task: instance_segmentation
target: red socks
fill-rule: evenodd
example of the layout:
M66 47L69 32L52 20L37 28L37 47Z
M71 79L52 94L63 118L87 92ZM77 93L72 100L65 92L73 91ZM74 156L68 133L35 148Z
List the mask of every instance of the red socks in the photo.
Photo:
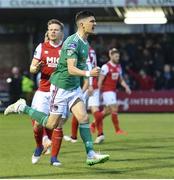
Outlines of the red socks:
M72 118L71 131L71 138L73 139L77 139L78 126L78 122L75 116L73 114Z
M37 147L42 147L42 138L43 132L43 128L33 128L34 136Z
M56 156L60 153L59 152L61 146L63 135L63 133L62 128L57 128L53 130L52 139L51 138L52 142L52 147L51 154L52 158L53 156L58 157Z
M112 113L112 120L115 130L115 131L119 131L120 129L119 125L118 114L116 113Z
M98 132L98 136L99 136L103 134L103 113L99 112L101 111L96 111L95 113L94 111L94 115L93 113L95 120L96 124L95 122Z

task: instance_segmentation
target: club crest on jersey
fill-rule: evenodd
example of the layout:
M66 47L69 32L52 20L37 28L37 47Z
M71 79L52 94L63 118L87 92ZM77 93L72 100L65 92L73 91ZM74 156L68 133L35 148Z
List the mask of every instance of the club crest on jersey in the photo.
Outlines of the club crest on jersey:
M54 104L54 105L51 106L51 109L55 111L59 110L58 109L58 106Z
M68 43L68 47L72 49L75 49L77 46L77 44L73 43L69 44Z
M70 49L67 50L67 55L70 56L74 53L74 51Z

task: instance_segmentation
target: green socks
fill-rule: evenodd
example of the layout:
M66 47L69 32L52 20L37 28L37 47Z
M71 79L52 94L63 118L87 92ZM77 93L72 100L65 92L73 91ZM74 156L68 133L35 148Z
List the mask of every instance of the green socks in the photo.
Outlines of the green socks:
M85 148L87 153L87 155L89 151L93 150L93 146L92 137L90 132L89 123L85 124L81 124L79 125L80 133L82 139L85 145Z
M23 109L23 113L28 114L31 118L35 120L40 124L45 127L46 124L48 120L48 115L42 112L36 110L28 106L25 106L24 111Z

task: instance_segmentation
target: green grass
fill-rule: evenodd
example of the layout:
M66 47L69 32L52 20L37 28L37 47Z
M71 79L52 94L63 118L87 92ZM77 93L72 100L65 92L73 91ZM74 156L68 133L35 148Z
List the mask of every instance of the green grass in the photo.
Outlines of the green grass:
M79 142L73 144L63 141L59 159L62 163L62 166L58 167L53 167L49 165L49 156L43 156L38 165L31 165L31 156L35 145L30 120L26 115L11 115L6 117L0 114L0 178L42 178L51 179L49 178L80 179L103 179L107 178L111 179L124 178L134 178L138 179L145 178L147 179L152 178L174 178L174 114L120 114L120 119L121 127L128 132L128 136L121 136L115 135L111 121L109 118L105 119L104 129L106 138L105 142L100 145L95 145L95 150L110 154L110 159L107 163L89 167L85 164L86 156L82 142L79 137ZM70 130L70 122L66 123L64 129L65 134L69 134Z

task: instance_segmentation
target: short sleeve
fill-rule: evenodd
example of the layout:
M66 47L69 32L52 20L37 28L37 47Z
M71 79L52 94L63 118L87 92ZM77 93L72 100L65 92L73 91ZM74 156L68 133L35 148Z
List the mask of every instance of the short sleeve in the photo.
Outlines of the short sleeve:
M65 49L67 57L68 58L77 59L78 58L77 55L77 44L73 42L69 42L66 47Z
M107 65L105 64L104 64L101 69L101 74L105 76L107 75L105 74L107 74L109 70Z
M42 44L40 43L36 48L34 52L34 54L33 58L40 60L41 60Z

